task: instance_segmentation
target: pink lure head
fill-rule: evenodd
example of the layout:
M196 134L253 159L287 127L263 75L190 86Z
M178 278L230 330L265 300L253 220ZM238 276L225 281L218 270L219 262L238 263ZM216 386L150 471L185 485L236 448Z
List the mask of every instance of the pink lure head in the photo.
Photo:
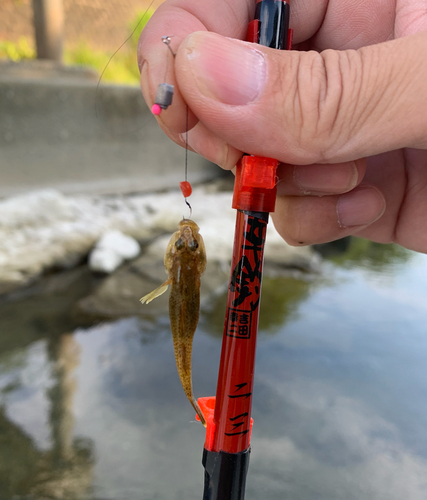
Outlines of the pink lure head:
M162 109L159 104L154 104L151 109L152 113L155 115L160 115L160 114L162 110Z

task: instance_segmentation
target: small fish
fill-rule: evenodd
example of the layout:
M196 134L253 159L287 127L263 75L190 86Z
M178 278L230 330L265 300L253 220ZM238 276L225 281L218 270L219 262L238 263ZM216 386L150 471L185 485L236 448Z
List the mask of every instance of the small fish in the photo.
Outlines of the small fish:
M196 223L189 219L183 219L178 226L178 230L172 236L167 247L164 259L165 268L169 277L162 285L141 299L141 303L148 303L165 292L171 284L171 291L169 299L169 312L177 369L184 391L204 426L206 427L205 419L193 394L192 387L191 364L192 342L199 318L200 296L200 278L206 267L206 255L204 243Z

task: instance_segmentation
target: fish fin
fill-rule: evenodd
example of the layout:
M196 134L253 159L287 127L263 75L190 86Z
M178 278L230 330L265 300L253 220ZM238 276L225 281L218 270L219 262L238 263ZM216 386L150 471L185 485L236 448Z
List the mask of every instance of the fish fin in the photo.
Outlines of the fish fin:
M167 291L168 287L172 282L173 281L169 279L166 281L160 286L151 292L140 299L141 304L147 303L147 304Z

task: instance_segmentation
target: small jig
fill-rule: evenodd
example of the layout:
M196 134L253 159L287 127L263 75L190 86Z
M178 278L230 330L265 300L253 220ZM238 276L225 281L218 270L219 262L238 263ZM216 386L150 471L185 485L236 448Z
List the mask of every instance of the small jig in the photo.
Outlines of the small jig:
M172 103L174 90L174 86L166 83L161 83L158 87L154 103L151 110L154 115L160 115L161 111L167 109Z
M160 115L161 111L167 109L172 103L174 91L174 86L170 84L166 83L160 83L158 87L154 103L151 110L154 115ZM170 46L171 36L162 36L162 42L167 46L173 57L176 57Z

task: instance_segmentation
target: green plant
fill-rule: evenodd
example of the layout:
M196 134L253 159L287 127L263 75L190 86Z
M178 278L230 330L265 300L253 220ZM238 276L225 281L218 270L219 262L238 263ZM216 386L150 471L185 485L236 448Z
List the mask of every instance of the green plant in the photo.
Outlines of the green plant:
M141 10L136 13L133 20L129 24L129 30L131 31L130 40L133 49L136 50L140 34L151 17L154 13L154 9L150 9L143 11Z
M67 50L64 55L64 60L65 64L91 67L96 70L101 74L104 70L101 80L118 83L128 83L130 84L137 83L138 80L130 69L128 60L129 56L126 54L116 54L109 62L110 56L106 52L99 50L92 49L86 42L81 42L76 46Z
M35 56L35 51L33 47L29 41L27 37L21 37L18 42L4 41L0 41L0 58L4 58L9 59L15 61L26 59L33 59Z
M64 60L67 64L73 64L89 66L97 70L102 76L102 81L117 83L136 84L139 82L139 73L136 60L136 53L139 35L153 13L155 11L151 9L147 11L138 11L128 26L130 34L123 46L118 48L117 52L110 55L105 52L93 49L86 43L82 42L65 53Z
M136 60L136 53L139 35L153 13L155 11L151 9L147 11L138 11L128 26L130 35L122 47L118 48L117 52L113 54L100 50L94 49L86 42L82 41L73 47L67 48L64 53L64 64L73 65L87 66L97 70L100 75L102 73L102 81L125 84L137 84L139 81L139 73ZM35 58L36 54L34 49L27 38L23 37L17 43L9 41L0 41L0 58L6 58L15 61Z

